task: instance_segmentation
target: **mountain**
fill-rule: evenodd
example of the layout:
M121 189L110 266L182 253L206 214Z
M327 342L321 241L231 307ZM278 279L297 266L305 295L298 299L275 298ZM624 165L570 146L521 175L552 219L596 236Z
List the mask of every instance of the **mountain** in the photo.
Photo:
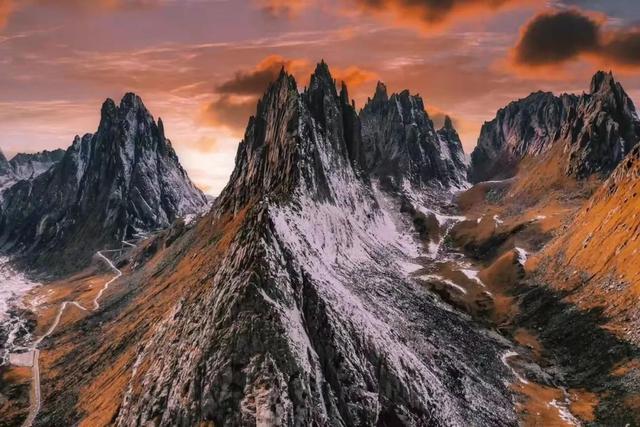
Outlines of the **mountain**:
M543 255L548 261L546 269L548 282L563 291L571 291L585 309L601 307L610 323L616 326L610 329L618 331L630 341L640 346L640 336L636 324L638 318L637 299L640 292L639 284L640 267L636 261L638 254L638 240L640 236L640 205L637 200L640 189L640 146L636 146L614 171L609 178L569 223L566 231L545 248Z
M56 163L60 161L64 155L64 150L60 150L48 151L44 151L32 154L19 153L9 162L0 150L0 198L2 192L14 184L18 181L32 179L43 173Z
M558 96L544 92L538 92L512 103L498 111L496 118L483 125L477 146L471 156L470 181L475 182L512 177L516 174L521 161L526 158L535 158L555 150L562 159L558 161L563 173L579 179L598 174L606 177L640 140L640 122L634 104L611 73L598 72L592 79L590 92L579 96L565 94Z
M337 90L326 63L318 64L308 89L299 94L294 78L283 71L263 97L239 147L231 180L218 199L214 210L174 244L177 258L157 263L171 268L147 272L157 302L174 287L160 284L170 282L182 287L180 300L174 298L165 318L149 330L135 365L133 377L115 419L115 425L140 425L151 422L157 425L398 425L516 425L510 392L502 378L510 374L500 359L502 344L444 305L424 287L411 278L407 260L420 254L421 246L413 236L410 219L401 214L399 204L359 171L359 146L366 152L366 138L358 145L356 112ZM131 315L146 310L143 302Z
M443 128L437 132L425 109L422 99L406 91L388 96L386 86L379 82L374 97L368 101L360 114L362 126L363 153L365 169L372 175L382 179L388 179L397 187L402 188L404 179L417 188L433 185L439 183L446 187L455 186L463 186L466 181L466 168L463 150L459 137L448 117Z
M0 149L0 195L4 190L8 188L16 182L16 178L12 167L2 151Z
M51 151L45 150L41 152L30 154L20 153L11 159L10 163L16 177L20 180L32 179L45 172L52 166L62 160L66 150L58 149Z
M59 263L62 270L66 267L77 267L87 261L95 251L115 243L138 231L158 229L170 225L176 218L201 211L207 204L205 197L191 182L181 166L169 140L165 138L162 120L156 123L138 96L128 93L118 106L109 98L102 106L100 125L96 133L76 137L72 145L56 165L32 180L19 182L5 192L0 221L0 234L4 249L30 255L36 265ZM28 171L39 164L33 160L16 162L18 171Z

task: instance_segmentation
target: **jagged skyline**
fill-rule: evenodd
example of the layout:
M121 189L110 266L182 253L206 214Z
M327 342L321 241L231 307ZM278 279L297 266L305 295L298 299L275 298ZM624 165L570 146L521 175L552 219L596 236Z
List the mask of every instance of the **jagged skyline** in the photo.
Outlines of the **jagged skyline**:
M604 2L581 0L543 3L518 0L493 2L494 8L481 1L438 2L342 0L319 2L309 0L287 1L270 0L230 2L147 0L143 1L55 2L40 0L19 2L2 0L0 4L0 124L5 131L0 137L0 146L9 157L16 153L68 147L76 135L94 131L99 119L97 108L107 97L119 100L126 91L139 93L157 117L162 117L179 156L196 183L207 192L217 194L228 179L238 143L250 115L255 112L255 102L283 65L295 76L301 88L305 86L316 62L325 58L337 80L346 80L359 109L374 92L377 80L385 81L392 92L408 89L423 96L428 113L440 126L446 113L452 116L467 153L475 146L482 123L493 118L497 109L536 90L583 93L589 89L583 85L597 69L612 69L634 100L640 98L640 78L633 48L638 32L634 24L640 16L640 6L624 0ZM549 28L563 28L563 43L548 43L539 35Z

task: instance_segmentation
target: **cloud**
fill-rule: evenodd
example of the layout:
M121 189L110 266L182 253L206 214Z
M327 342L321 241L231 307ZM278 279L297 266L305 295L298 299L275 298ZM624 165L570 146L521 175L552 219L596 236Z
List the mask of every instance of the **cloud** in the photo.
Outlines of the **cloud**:
M363 13L372 14L379 18L389 21L400 26L410 25L424 31L430 31L441 28L447 24L458 19L477 19L484 14L493 13L506 8L520 5L537 4L537 0L338 0L332 3L315 0L253 0L255 4L270 16L292 18L297 16L304 10L314 5L321 6L325 10L329 9L328 4L338 5L339 15L351 15Z
M253 70L244 70L236 72L233 78L223 83L217 87L217 92L223 94L246 95L259 95L263 94L269 84L277 78L282 68L293 74L297 74L301 71L305 71L309 69L309 62L302 60L291 60L278 55L271 55L262 60Z
M625 67L635 67L640 66L640 28L634 27L611 29L607 28L605 16L598 14L590 14L577 9L567 9L542 13L536 16L526 24L521 31L520 39L512 52L512 61L515 66L533 68L553 66L581 58L587 58L608 65L619 65Z
M505 7L531 3L529 0L344 0L349 4L353 4L361 10L367 12L371 12L383 18L391 17L397 23L417 26L423 30L433 30L457 18L470 19L477 18L479 14L495 12Z
M52 7L60 7L86 11L92 11L110 10L114 11L119 10L132 10L153 7L165 2L167 0L94 0L90 1L84 0L31 0L31 3L43 6Z
M622 66L636 67L640 66L640 27L623 30L604 34L601 52L603 58L611 60Z
M0 0L0 29L4 28L8 21L9 16L13 12L14 6L13 0Z
M32 6L36 6L56 8L61 8L70 11L85 13L90 12L119 11L134 10L144 9L157 6L166 2L168 0L22 0L19 4L20 8ZM13 0L0 0L0 29L5 27L12 13L16 12L18 8L18 3Z
M258 7L270 16L281 17L292 17L297 15L311 4L311 0L254 0Z
M345 83L350 88L358 87L365 83L376 80L379 76L375 73L357 66L350 66L346 68L335 68L331 70L332 75L336 81Z
M204 105L199 114L199 123L206 126L217 127L222 127L237 135L241 135L248 122L249 117L255 113L256 109L257 98L241 98L231 95L221 95L215 100Z
M205 104L201 109L198 122L207 126L224 128L237 135L241 135L247 124L249 116L254 115L258 99L263 95L270 83L276 80L283 67L300 82L307 83L313 69L312 63L304 59L290 59L277 55L272 55L263 59L254 67L250 69L237 71L231 78L223 82L216 87L216 99ZM348 66L344 68L338 67L331 67L332 75L337 82L345 82L349 88L356 88L377 78L377 74L357 66Z
M522 30L520 39L515 49L515 60L518 64L535 66L559 63L565 61L576 58L582 54L594 52L599 48L601 21L581 13L577 10L566 10L541 14L533 18Z

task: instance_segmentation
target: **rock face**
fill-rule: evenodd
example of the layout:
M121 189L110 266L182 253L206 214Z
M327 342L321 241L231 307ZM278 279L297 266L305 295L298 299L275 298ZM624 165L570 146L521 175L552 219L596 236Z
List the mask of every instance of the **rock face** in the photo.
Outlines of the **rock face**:
M4 193L0 231L4 248L30 254L35 257L36 264L73 256L73 265L86 261L96 250L120 240L139 230L150 230L167 226L178 217L203 210L207 203L204 196L191 182L181 166L169 140L165 138L161 119L157 125L139 97L127 93L118 107L110 98L103 104L100 124L96 133L76 138L59 163L34 179L17 183ZM33 161L19 164L33 166Z
M32 154L19 153L15 157L11 159L10 163L16 177L20 180L26 180L34 178L45 172L55 164L62 160L66 150L58 149L52 151L44 150L44 151Z
M210 236L200 232L183 257L190 259L203 256L203 252L219 255L219 261L204 263L209 271L200 270L192 291L179 301L159 327L154 330L137 360L132 385L122 403L116 425L225 425L343 426L360 425L516 425L509 391L502 379L509 374L500 361L501 345L437 301L436 297L409 277L405 261L419 254L420 247L396 209L396 204L357 170L361 157L357 118L344 88L339 95L325 63L317 66L308 90L299 94L294 78L283 72L261 100L239 147L232 179L217 201L215 210L198 225L218 230Z
M16 178L10 163L6 158L3 152L0 149L0 197L5 190L16 182Z
M466 167L462 145L449 117L443 129L436 131L433 124L425 110L422 99L406 91L388 96L386 86L382 83L378 83L374 97L367 103L360 115L362 125L363 159L365 169L374 176L389 179L397 186L402 187L404 179L408 179L413 186L422 187L439 183L444 186L461 186L465 183Z
M65 151L60 150L48 151L44 151L32 154L19 153L9 162L0 150L0 197L2 192L17 182L16 181L33 179L46 171L63 158Z
M594 174L608 175L640 140L640 123L634 104L611 73L598 72L592 79L590 92L579 96L564 94L558 97L550 93L538 92L526 98L512 103L498 112L496 118L483 126L477 146L471 157L470 181L474 182L512 177L516 172L519 162L527 156L537 156L549 150L558 144L563 144L563 151L568 157L564 164L565 174L581 179Z

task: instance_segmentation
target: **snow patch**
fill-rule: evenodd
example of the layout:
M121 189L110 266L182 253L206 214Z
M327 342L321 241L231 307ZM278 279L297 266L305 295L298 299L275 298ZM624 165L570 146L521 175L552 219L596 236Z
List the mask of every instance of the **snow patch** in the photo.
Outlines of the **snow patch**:
M517 253L518 257L518 262L524 267L527 261L529 253L524 249L522 248L516 247L515 249Z
M441 276L435 275L422 275L424 276L420 276L420 279L427 281L436 281L447 284L447 285L456 289L462 293L467 295L467 290L460 286L454 282Z

